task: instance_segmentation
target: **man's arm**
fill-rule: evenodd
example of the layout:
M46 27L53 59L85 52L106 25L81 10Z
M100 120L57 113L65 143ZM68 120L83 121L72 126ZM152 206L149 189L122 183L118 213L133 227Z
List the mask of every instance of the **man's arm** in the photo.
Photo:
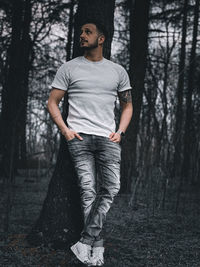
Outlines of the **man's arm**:
M132 115L133 113L132 98L131 93L131 89L130 89L118 93L119 98L121 107L122 107L122 111L120 121L118 132L119 131L125 132L131 120ZM111 141L116 142L120 142L121 138L121 136L120 134L116 132L117 133L111 133L110 136L109 135Z
M69 129L63 120L59 107L59 104L62 98L64 97L65 92L66 91L54 88L53 88L50 93L47 105L47 109L51 116L51 117L67 140L73 139L75 136L82 140L82 137L77 133Z

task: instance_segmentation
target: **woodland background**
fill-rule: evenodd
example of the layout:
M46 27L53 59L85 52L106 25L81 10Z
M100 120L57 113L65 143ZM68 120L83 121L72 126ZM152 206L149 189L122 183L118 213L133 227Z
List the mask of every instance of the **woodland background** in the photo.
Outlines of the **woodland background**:
M200 0L148 0L61 0L0 0L0 172L0 210L1 214L0 231L0 263L4 266L80 266L69 252L67 247L78 237L82 224L74 171L67 149L67 144L48 114L46 106L51 83L59 66L64 62L81 54L78 43L80 25L86 17L94 17L102 21L107 27L109 34L104 51L104 56L124 66L129 74L133 90L134 115L122 144L121 189L109 213L105 228L106 266L177 266L200 267L200 261L200 142L200 60L200 24L199 20ZM67 94L60 105L64 120L67 115ZM119 122L120 108L116 105L116 121Z

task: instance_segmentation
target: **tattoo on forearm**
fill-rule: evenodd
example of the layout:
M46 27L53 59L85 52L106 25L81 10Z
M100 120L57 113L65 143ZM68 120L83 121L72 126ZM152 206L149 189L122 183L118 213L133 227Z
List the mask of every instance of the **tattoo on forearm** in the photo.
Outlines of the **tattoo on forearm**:
M131 102L132 102L131 89L127 90L126 90L118 93L119 99L121 101L126 103Z

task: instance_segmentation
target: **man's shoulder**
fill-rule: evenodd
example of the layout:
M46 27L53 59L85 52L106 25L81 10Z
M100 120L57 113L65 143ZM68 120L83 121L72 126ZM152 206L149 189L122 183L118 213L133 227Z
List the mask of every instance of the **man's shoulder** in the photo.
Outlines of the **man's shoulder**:
M81 57L77 57L75 58L74 58L68 61L62 63L59 68L60 71L65 73L69 73L75 69L76 69L77 65L78 67L81 62Z
M70 60L63 63L62 65L66 67L72 66L77 64L77 63L81 62L81 58L83 57L80 56L78 57L76 57Z
M118 63L112 60L108 59L106 59L106 62L109 64L111 64L109 65L118 70L120 70L124 69L124 67Z
M121 76L123 73L126 73L126 69L121 65L120 64L115 62L112 60L110 60L106 59L107 63L109 66L110 67L114 69L118 74L119 75Z

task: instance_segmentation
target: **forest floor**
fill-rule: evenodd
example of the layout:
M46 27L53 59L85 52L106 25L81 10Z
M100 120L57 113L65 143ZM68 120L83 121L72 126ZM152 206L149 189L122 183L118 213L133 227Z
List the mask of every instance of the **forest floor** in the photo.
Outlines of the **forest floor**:
M127 205L131 196L119 194L116 198L107 216L107 220L104 226L105 248L105 267L196 267L200 267L200 199L199 188L194 188L190 190L189 198L185 202L185 206L181 208L177 214L172 210L168 209L154 211L154 214L147 209L146 205L140 201L133 207ZM16 177L15 192L11 214L9 236L5 239L1 228L0 239L0 266L19 267L25 266L50 267L84 266L77 261L70 251L45 247L32 247L26 242L25 237L30 230L38 216L42 206L48 187L49 179L43 177L40 179L34 177L27 179L23 176ZM1 215L3 209L1 200L0 207Z

